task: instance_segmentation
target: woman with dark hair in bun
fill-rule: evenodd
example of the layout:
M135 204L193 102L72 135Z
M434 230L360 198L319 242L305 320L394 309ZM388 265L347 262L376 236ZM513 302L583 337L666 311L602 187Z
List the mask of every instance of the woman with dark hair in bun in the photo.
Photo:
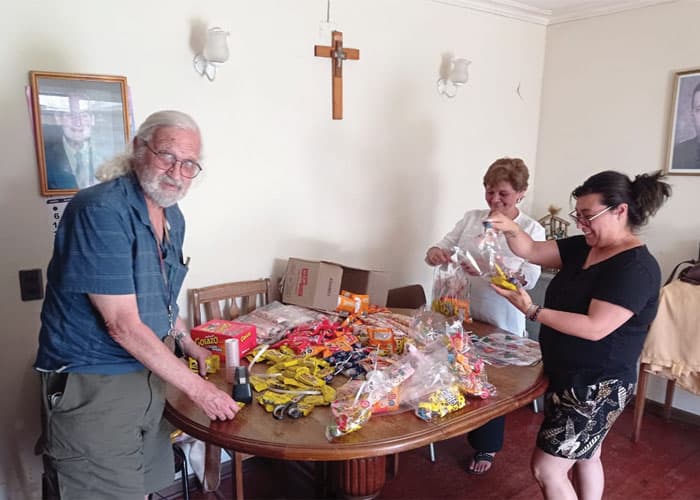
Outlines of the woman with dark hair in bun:
M525 290L509 291L494 287L495 291L507 299L530 319L541 323L540 336L544 369L550 383L545 398L544 418L532 458L533 473L547 499L600 499L603 493L604 475L601 460L601 445L607 433L628 402L637 376L636 366L649 325L656 315L661 278L658 264L636 233L671 195L671 189L660 172L638 175L633 181L620 172L604 171L589 178L572 192L576 208L569 214L584 234L559 240L535 241L508 218L495 212L489 218L495 228L503 232L512 251L532 263L559 270L548 287L543 305L535 304ZM567 473L573 468L575 488Z

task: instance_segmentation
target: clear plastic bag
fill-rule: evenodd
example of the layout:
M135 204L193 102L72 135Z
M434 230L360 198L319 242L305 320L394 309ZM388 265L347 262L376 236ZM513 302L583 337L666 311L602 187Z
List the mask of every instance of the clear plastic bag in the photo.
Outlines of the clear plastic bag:
M466 402L456 385L456 376L450 368L448 361L448 347L445 342L446 336L444 332L441 337L419 349L415 346L409 346L409 358L415 371L412 377L405 382L401 388L402 392L402 403L412 408L417 416L425 420L429 420L438 416L443 416L464 406Z
M364 382L356 389L339 391L340 395L331 405L331 411L333 415L333 421L326 428L326 438L330 440L358 430L371 418L373 406L387 396L394 388L398 387L415 372L407 357L403 357L396 362L381 369L376 369L368 373Z
M270 344L276 342L282 338L286 332L300 325L312 322L316 320L326 318L323 314L304 308L292 305L283 304L277 301L275 301L255 309L249 313L238 317L236 321L252 324L256 326L257 337L258 343L266 343Z
M457 261L434 267L434 271L431 307L432 310L448 317L456 316L465 321L470 321L469 306L469 299L470 297L468 276Z
M437 313L429 311L425 311L416 315L409 331L409 337L414 345L422 352L430 352L434 362L448 368L454 378L441 377L444 382L443 388L455 383L464 394L481 398L486 398L495 395L495 388L488 381L484 364L474 347L470 336L464 330L462 322L448 319ZM444 353L439 359L435 359L436 345L443 345L439 352ZM408 382L415 383L415 377ZM411 399L404 395L404 400Z
M453 260L457 262L462 266L471 270L484 279L501 287L513 290L520 286L524 286L526 282L522 269L524 261L507 250L507 246L502 237L488 222L484 222L484 232L467 238L466 248L453 247Z

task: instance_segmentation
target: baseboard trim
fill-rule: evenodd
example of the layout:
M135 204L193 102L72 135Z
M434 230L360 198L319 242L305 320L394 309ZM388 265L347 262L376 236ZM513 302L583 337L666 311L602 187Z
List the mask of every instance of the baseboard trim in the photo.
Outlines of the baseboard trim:
M171 485L161 490L155 495L153 496L153 500L174 500L183 498L181 479L178 478L174 479ZM232 461L227 461L221 464L221 480L227 479L232 473ZM201 486L199 481L194 473L189 474L189 485L190 493L201 490Z
M672 406L670 414L670 420L697 426L700 426L700 415L676 408ZM644 407L645 413L648 412L654 415L663 417L664 409L664 404L647 398ZM637 401L635 400L633 404Z

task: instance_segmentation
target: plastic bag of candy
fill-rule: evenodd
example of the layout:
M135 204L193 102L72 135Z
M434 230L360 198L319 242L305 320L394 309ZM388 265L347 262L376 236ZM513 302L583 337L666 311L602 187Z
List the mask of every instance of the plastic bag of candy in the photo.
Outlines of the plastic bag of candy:
M466 404L466 400L457 385L450 386L441 388L429 394L416 404L415 415L424 420L429 421L437 417L442 417L453 411L463 408Z
M450 370L448 364L448 350L446 342L447 337L443 335L431 343L420 348L409 343L407 358L413 367L414 375L402 385L402 390L403 399L407 404L412 405L425 395L443 387L453 384L455 380L454 374Z
M323 319L326 317L315 311L297 306L284 304L275 301L255 309L249 313L238 317L237 321L254 324L256 328L258 343L273 343L278 341L290 330L300 325Z
M471 336L461 328L454 324L448 331L449 344L448 349L448 363L456 378L456 384L463 394L484 399L496 395L496 388L488 380L484 361L480 356L474 346Z
M366 379L356 390L352 390L338 391L336 398L331 405L331 410L334 420L326 427L326 437L329 441L359 429L371 418L373 406L382 400L395 388L399 386L413 374L414 370L410 363L404 357L395 362L381 369L374 370L366 374Z
M458 329L463 331L462 320L457 317L448 318L440 313L429 310L422 310L415 315L412 319L407 334L409 342L415 345L420 349L445 336L453 329Z
M445 316L456 316L466 321L470 321L469 308L469 283L468 276L457 261L434 267L434 270L431 309Z
M514 255L509 251L503 235L494 230L490 223L485 221L483 232L467 238L465 248L454 247L452 257L467 273L477 275L503 288L514 290L518 287L526 284L522 269L524 260Z
M495 387L488 382L484 362L474 348L472 340L464 329L463 322L445 317L440 314L430 311L422 311L415 316L408 333L410 342L420 350L434 350L432 343L438 341L445 346L447 353L442 362L455 376L454 382L459 387L463 394L483 398L495 395Z

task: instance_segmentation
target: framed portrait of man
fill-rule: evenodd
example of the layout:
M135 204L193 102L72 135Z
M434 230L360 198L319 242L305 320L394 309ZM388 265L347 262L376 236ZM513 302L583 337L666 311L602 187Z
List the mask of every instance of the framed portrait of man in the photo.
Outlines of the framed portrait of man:
M682 175L700 175L700 68L676 72L674 78L674 88L669 129L669 134L665 172L669 174Z
M124 151L130 139L127 98L127 77L30 71L30 81L32 100L32 108L41 194L45 196L55 196L72 195L80 189L99 183L94 174L103 162Z

